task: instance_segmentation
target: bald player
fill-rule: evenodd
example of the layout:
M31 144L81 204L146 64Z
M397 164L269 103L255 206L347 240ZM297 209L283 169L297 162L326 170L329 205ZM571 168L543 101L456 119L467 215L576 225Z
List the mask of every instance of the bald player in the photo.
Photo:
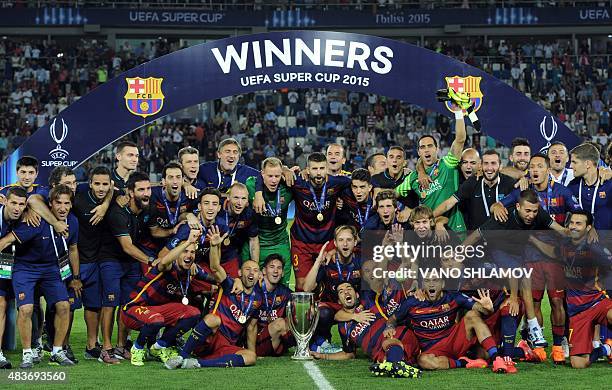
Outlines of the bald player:
M466 180L473 175L477 174L482 171L481 162L481 158L477 150L473 148L468 148L463 151L461 157L460 164L460 168L461 174L459 177L459 186Z

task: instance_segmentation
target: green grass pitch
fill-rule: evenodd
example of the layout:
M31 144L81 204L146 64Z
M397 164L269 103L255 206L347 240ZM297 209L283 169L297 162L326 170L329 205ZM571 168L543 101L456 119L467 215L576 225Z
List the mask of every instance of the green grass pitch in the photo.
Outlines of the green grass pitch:
M134 367L125 361L115 366L109 366L93 361L84 361L82 357L86 336L81 309L76 313L72 339L73 350L81 358L78 365L67 369L67 383L63 385L38 383L18 384L11 382L10 388L55 388L66 387L72 389L185 389L194 388L225 389L317 389L316 385L301 362L292 361L289 356L278 358L259 358L255 367L221 369L203 369L187 371L168 371L158 362L147 362L144 367ZM374 377L369 374L367 358L363 357L352 361L319 361L315 363L324 376L335 389L384 389L417 387L427 389L445 388L474 389L492 389L509 388L536 389L543 388L600 389L609 388L612 381L612 367L606 362L599 362L586 370L575 370L568 366L555 366L550 362L540 364L522 363L517 364L519 372L515 375L503 375L492 373L489 369L475 370L460 369L435 372L424 372L423 377L418 379L398 379ZM20 352L11 352L7 354L15 366L20 362ZM48 366L46 357L36 370L58 370L57 367ZM7 375L9 371L0 372L0 388L5 388ZM550 326L546 328L548 340L552 340ZM547 319L549 308L546 302L543 307Z

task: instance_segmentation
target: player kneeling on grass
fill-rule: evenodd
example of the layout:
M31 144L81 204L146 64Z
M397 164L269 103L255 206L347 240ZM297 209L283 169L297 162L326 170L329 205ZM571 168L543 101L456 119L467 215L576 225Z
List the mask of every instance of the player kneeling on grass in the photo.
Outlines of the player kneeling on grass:
M385 335L395 331L396 324L407 323L413 330L420 344L421 352L418 358L418 363L421 368L429 370L436 370L458 368L484 368L488 366L487 362L483 359L469 359L464 355L475 345L480 344L494 363L493 370L497 372L515 372L514 364L506 364L504 359L498 356L496 344L487 325L482 321L482 316L490 315L493 310L493 304L489 296L488 290L478 290L479 298L471 298L461 293L443 290L444 280L435 278L425 278L422 282L422 288L425 293L426 299L421 301L415 297L408 297L400 306L397 312L388 319ZM464 317L457 321L458 315L461 309L469 310Z
M183 368L218 367L234 367L255 365L256 361L257 320L262 303L261 291L255 288L259 278L259 272L258 263L251 260L245 261L239 271L240 279L233 280L226 272L221 265L221 244L228 237L226 232L222 237L216 224L209 229L207 237L210 243L210 267L216 281L221 285L212 302L213 311L207 315L194 328L190 336L178 355L165 362L164 366L169 369ZM245 331L247 348L243 348L239 343L243 338ZM239 292L234 292L237 283L242 285ZM192 353L199 358L191 358Z
M384 317L379 314L374 315L369 312L365 312L359 301L358 296L352 284L348 282L341 282L337 289L338 301L343 311L355 314L359 320L352 320L339 323L339 329L343 344L343 351L334 353L321 353L311 351L311 355L316 359L333 360L354 359L357 346L361 347L375 362L370 369L376 375L385 375L393 377L420 377L420 370L409 365L408 362L412 362L419 351L418 342L413 332L405 326L399 326L391 333L384 332L386 323ZM362 311L365 315L359 316Z
M608 281L612 264L612 256L606 247L596 242L589 243L588 235L593 228L593 217L591 213L584 211L576 211L571 215L569 223L570 237L562 240L558 246L549 245L531 236L530 241L540 250L549 257L561 262L565 271L566 285L566 299L569 317L569 328L570 362L573 368L586 368L602 357L607 357L612 363L612 346L609 342L594 348L592 342L596 325L607 326L609 332L612 327L612 301L600 287L601 280Z
M282 356L288 349L288 348L295 345L295 341L288 327L286 317L286 310L287 304L291 297L291 290L281 283L284 276L284 264L283 257L279 254L269 254L264 261L263 276L261 282L256 288L260 290L263 297L263 303L258 320L258 328L256 352L258 356Z
M177 337L191 329L197 322L200 316L200 310L190 305L187 297L191 280L196 279L211 282L215 280L194 263L197 242L200 234L200 230L192 230L188 239L177 246L151 267L139 282L136 289L131 293L129 302L122 308L121 319L128 328L141 331L131 349L131 365L143 366L146 355L146 346L152 344L149 350L151 356L164 362L178 354L175 345ZM156 340L157 335L161 328L165 328L161 337Z

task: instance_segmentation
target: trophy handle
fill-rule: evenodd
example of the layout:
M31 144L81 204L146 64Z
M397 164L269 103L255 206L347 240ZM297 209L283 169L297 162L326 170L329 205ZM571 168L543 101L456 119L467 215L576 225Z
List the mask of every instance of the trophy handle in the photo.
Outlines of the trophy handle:
M294 338L297 333L295 327L293 323L292 302L290 299L287 303L287 309L286 307L287 313L287 321L289 329L294 336Z
M308 332L308 338L309 340L312 336L318 324L319 316L319 306L317 302L315 302L313 306L313 310L315 319L314 320Z

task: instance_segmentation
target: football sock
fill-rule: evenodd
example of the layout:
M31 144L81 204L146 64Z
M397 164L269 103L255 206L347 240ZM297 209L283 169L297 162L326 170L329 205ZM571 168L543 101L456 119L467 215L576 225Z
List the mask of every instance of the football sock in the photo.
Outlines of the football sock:
M237 354L229 354L213 359L198 359L198 363L199 363L201 367L241 367L245 366L244 360L242 356Z
M600 339L602 344L606 343L607 340L612 338L612 334L610 330L610 327L605 325L606 324L601 324L600 327Z
M462 359L448 359L449 361L449 367L450 369L461 368L465 368L467 365L467 361L466 361Z
M53 345L51 354L54 355L61 351L62 349L62 347L60 346L54 346Z
M535 327L540 328L540 326L538 322L537 318L532 318L527 320L528 329L537 328Z
M489 336L480 342L481 346L486 350L491 360L494 360L498 353L498 349L497 348L496 343L492 336Z
M504 356L508 356L512 357L514 353L515 347L514 345L515 341L517 326L517 322L518 318L514 316L506 315L501 315L501 328L503 340L502 343L502 353Z
M28 353L32 353L32 349L30 348L26 349L23 349L23 355L27 354Z
M154 343L156 344L153 344L152 348L156 349L160 349L168 347L167 346L166 342L161 339L159 339Z
M602 344L599 348L596 348L591 352L589 360L592 363L596 362L600 357L605 357L610 355L610 350L612 347L606 344Z
M565 325L561 326L553 325L552 327L553 341L553 345L556 346L561 346L562 344L563 338L565 334Z
M525 354L522 348L516 347L514 347L514 349L511 355L504 355L512 358L516 358L520 359L521 358L525 358Z
M386 360L389 362L397 362L403 360L404 354L404 352L401 346L397 345L393 345L388 348L388 349L386 353Z
M335 322L334 317L335 313L328 308L321 308L319 311L319 319L316 330L315 329L315 334L322 337L326 340L331 340L331 329Z
M141 327L140 332L138 336L133 345L138 349L144 348L147 344L147 340L154 340L158 332L164 324L160 321L159 323L147 324Z
M176 342L177 336L184 333L190 329L195 326L199 318L196 315L195 317L183 318L177 321L176 325L171 327L166 327L162 335L159 340L164 342L167 345L174 345Z
M212 333L212 329L202 320L195 326L191 334L183 347L180 352L180 356L184 358L188 358L196 347L202 343L204 343L207 337Z
M44 313L46 321L44 323L44 328L47 335L47 342L51 345L53 341L55 336L55 325L54 327L55 310L52 305L48 305L46 308ZM42 347L42 336L40 344ZM42 314L42 309L41 312Z

